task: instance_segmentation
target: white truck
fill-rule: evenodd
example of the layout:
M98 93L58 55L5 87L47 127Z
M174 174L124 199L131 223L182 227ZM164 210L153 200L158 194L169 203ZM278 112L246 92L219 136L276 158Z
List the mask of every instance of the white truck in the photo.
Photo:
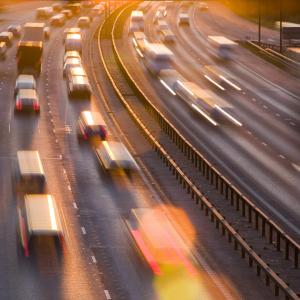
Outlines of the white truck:
M172 51L164 45L160 43L148 43L146 47L144 55L145 59L144 58L144 63L147 68L153 75L157 75L162 69L166 69L170 68L173 56L174 56Z
M234 51L238 44L235 42L223 36L208 36L208 40L211 46L212 53L218 58L225 60L229 60L233 59L234 55Z

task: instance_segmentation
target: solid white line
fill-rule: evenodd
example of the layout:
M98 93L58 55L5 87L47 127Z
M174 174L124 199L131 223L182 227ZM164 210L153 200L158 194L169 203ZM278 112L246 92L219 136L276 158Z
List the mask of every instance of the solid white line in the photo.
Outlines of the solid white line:
M83 235L86 235L86 231L84 227L81 227L81 232L82 230Z
M108 300L111 300L111 298L110 294L108 290L104 290L105 295Z
M76 209L78 209L76 202L73 202L73 207Z
M283 159L287 159L286 158L284 155L280 154L279 157Z
M294 163L292 163L292 165L299 173L300 171L300 166Z
M165 82L165 80L164 82L161 78L160 80L161 84L174 96L176 96L176 94Z
M218 109L222 113L236 125L241 127L242 125L242 123L238 121L238 120L233 117L228 113L220 107L217 105L215 105L215 108Z
M223 91L225 91L225 88L224 88L219 84L208 76L206 75L204 75L205 78L209 80L209 81L215 85L220 89Z
M71 187L72 186L68 185L68 190L71 191Z
M227 83L238 91L241 91L241 88L223 76L221 75L218 76Z
M96 258L94 257L96 256L91 256L91 258L94 264L95 263L96 265L97 261Z
M198 112L211 123L215 126L219 125L216 123L218 122L216 122L211 118L197 106L194 104L192 104L192 107Z

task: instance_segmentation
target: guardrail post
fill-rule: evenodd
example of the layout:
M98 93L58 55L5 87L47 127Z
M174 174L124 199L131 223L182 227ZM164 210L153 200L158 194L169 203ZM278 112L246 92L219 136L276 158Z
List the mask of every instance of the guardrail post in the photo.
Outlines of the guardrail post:
M246 208L245 210L246 205L244 200L242 200L242 216L245 217L245 212Z
M277 233L277 241L276 242L277 246L276 244L277 251L280 251L281 246L280 248L281 244L281 234L278 230Z
M257 210L255 213L255 229L258 230L259 228L259 216Z
M289 242L286 238L285 240L285 259L288 260L289 260Z
M248 223L251 223L252 221L252 209L251 205L248 205Z
M253 265L253 260L251 256L250 255L249 253L249 260L248 261L249 267L252 267Z
M240 197L241 196L237 196L236 201L236 210L239 211Z
M279 294L279 288L277 284L275 284L275 296L278 296Z
M265 234L265 228L266 222L264 218L262 220L262 235L264 238Z
M270 223L269 227L270 225L269 230L269 243L271 244L273 241L273 227Z
M266 286L269 286L270 284L270 279L267 273L266 274Z
M234 204L234 200L235 192L232 188L231 190L231 193L230 202L233 207Z
M256 269L256 273L259 278L261 274L261 269L259 265L257 265Z
M238 248L238 244L236 238L234 238L234 250L237 250Z
M298 268L298 255L299 253L297 248L296 247L295 245L294 250L294 267L297 268Z

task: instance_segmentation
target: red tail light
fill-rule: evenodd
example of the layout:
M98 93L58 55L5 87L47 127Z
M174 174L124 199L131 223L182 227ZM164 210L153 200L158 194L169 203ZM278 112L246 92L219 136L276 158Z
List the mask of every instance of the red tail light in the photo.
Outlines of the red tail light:
M39 111L40 108L38 103L36 100L33 104L33 107L35 111Z
M22 102L18 99L16 102L16 109L18 110L22 110Z

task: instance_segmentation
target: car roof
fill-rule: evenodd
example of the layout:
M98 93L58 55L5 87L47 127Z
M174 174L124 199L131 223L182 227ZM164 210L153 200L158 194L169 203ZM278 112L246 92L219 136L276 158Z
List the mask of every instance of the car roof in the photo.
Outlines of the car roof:
M8 31L3 31L5 32L1 32L0 35L1 36L12 36L13 34L12 33Z
M86 76L73 76L72 75L71 80L74 85L85 85L89 84L88 79Z
M86 16L83 16L78 19L79 20L90 20L90 17Z
M66 40L70 39L71 40L81 40L81 34L77 33L68 33L66 39Z
M21 82L35 83L35 80L33 75L24 74L20 74L17 78L17 81L18 83Z
M74 57L72 58L67 58L65 64L66 65L81 65L81 59Z
M38 151L30 151L26 150L28 151L17 151L17 156L19 164L20 172L20 173L24 175L27 174L44 174L43 166L42 165Z
M32 89L20 89L18 93L19 97L22 98L37 98L37 95L36 90Z
M80 114L80 116L88 126L99 125L104 125L105 123L102 116L99 112L89 111L82 111Z
M29 231L34 233L34 232L43 234L44 233L58 233L63 231L59 216L57 205L52 195L46 194L27 194L25 197L25 203L27 218L27 223Z
M77 73L79 77L80 76L86 76L86 73L82 66L73 66L75 67L71 67L69 70L71 74L71 75L75 75L75 77ZM84 75L81 75L82 74Z

